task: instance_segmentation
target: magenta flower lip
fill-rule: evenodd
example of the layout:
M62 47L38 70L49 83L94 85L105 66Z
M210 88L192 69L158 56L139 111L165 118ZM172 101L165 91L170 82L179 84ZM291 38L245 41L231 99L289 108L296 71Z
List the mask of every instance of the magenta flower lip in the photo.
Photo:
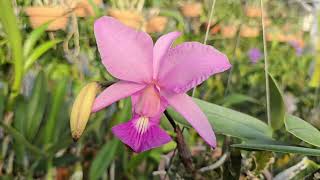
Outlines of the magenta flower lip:
M216 147L216 138L212 128L207 118L201 110L186 93L189 90L198 85L212 75L218 73L228 70L231 66L226 56L211 46L206 45L196 42L186 42L172 48L173 41L180 36L180 32L172 32L160 37L154 45L150 36L143 32L137 31L120 23L119 21L110 17L104 16L95 21L94 29L95 35L102 62L109 73L120 80L120 81L105 89L95 100L92 110L92 112L96 112L121 99L131 96L132 102L133 118L127 122L117 125L112 128L112 132L124 143L131 147L136 152L142 152L162 145L171 141L171 137L159 126L161 116L165 109L170 105L185 118L206 142L212 147Z

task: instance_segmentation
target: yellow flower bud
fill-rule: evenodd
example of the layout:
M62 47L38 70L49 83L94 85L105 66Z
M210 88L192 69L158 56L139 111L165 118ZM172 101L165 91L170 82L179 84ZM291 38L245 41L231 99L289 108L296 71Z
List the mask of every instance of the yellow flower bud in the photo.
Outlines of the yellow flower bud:
M70 124L72 136L74 140L78 140L82 134L85 128L90 116L92 106L96 96L100 88L99 87L98 83L94 82L92 82L83 87L78 95L75 100L72 109L70 119Z

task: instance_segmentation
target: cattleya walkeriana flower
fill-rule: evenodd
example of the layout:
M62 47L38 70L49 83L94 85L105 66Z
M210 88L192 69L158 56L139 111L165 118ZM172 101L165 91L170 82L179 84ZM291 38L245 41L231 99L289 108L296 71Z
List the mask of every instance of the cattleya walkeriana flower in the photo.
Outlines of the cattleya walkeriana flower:
M200 109L186 93L187 91L201 83L213 74L222 72L230 68L231 66L226 56L217 50L210 46L195 42L186 42L172 48L173 41L181 34L178 32L172 32L160 37L154 45L150 36L144 32L137 31L122 24L118 21L110 17L101 17L94 23L94 31L98 47L104 66L112 75L120 80L120 81L105 89L95 100L92 109L94 113L121 99L126 97L131 96L133 108L133 118L127 122L113 127L112 131L121 141L129 146L136 152L142 152L162 145L169 142L171 138L166 132L159 127L160 117L169 104L184 117L210 146L216 147L216 139L212 128L203 112Z

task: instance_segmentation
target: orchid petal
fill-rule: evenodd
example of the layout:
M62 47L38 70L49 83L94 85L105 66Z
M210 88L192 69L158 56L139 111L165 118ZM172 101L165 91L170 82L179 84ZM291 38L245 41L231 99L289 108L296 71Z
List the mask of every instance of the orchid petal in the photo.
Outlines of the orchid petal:
M164 58L168 51L171 47L175 39L176 39L182 34L179 32L171 32L167 34L160 37L155 44L153 50L153 78L156 79L158 75L161 64L162 59Z
M210 76L214 74L222 72L230 68L231 66L226 56L211 46L210 46L195 42L188 42L177 46L177 47L170 49L165 61L166 65L161 67L160 71L164 72L159 77L159 83L164 89L178 93L183 93L200 84Z
M169 104L187 120L191 125L199 134L211 147L215 148L216 146L216 138L212 128L207 118L203 112L201 110L193 101L191 97L190 97L186 94L175 94L163 93L164 96L167 100Z
M107 88L101 93L98 96L95 100L92 108L92 112L96 112L102 109L119 100L129 96L143 89L147 85L123 81L120 81L116 83Z
M171 141L171 137L163 130L160 128L158 122L160 121L157 119L151 119L144 117L136 116L138 117L135 117L129 121L113 127L112 131L115 135L117 137L124 143L131 147L135 152L141 152L149 150L158 147Z
M115 77L122 80L137 82L147 82L152 80L152 74L153 42L150 36L146 33L137 31L120 23L120 22L115 19L110 17L104 16L95 21L94 28L95 35L98 47L102 60L102 62L108 71Z

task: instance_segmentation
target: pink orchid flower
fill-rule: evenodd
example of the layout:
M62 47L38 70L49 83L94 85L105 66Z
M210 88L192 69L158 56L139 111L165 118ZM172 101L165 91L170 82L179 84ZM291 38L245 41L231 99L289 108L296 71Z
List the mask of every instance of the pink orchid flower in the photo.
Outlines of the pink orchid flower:
M104 16L98 19L94 25L94 30L99 52L105 67L112 75L120 80L103 91L95 100L92 111L96 112L121 99L131 96L133 111L133 118L127 122L113 127L112 131L121 141L129 146L136 152L142 152L153 148L158 147L171 141L171 137L163 130L159 127L161 115L169 104L185 118L206 142L212 147L216 147L216 139L212 128L205 115L201 110L185 92L200 84L210 76L217 73L223 72L231 67L227 57L213 47L196 42L186 42L172 48L173 41L181 34L178 32L171 32L159 38L154 46L151 37L144 32L137 31L120 23L120 22L113 18Z

